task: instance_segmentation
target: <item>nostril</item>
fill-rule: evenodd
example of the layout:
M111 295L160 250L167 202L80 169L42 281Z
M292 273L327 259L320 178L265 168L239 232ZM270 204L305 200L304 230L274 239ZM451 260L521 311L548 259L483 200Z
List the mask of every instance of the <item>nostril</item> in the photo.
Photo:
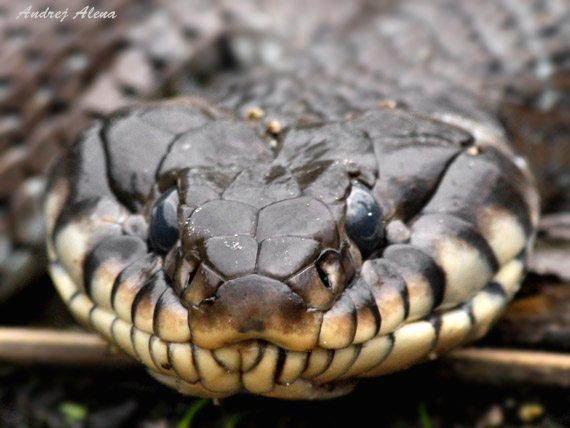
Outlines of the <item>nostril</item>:
M191 270L189 269L180 273L180 280L184 287L179 294L183 305L187 307L196 306L209 299L215 299L216 292L223 281L219 275L207 266L205 262L201 261L197 261L196 267Z
M306 302L307 306L311 308L315 308L324 311L330 309L334 303L336 297L332 290L332 285L328 280L327 272L320 271L316 265L311 265L288 280L287 285Z
M194 268L187 277L186 283L186 287L185 288L189 286L189 284L191 284L194 279L195 278L198 271L198 267Z
M323 283L333 294L337 295L341 293L346 286L347 280L347 276L341 259L341 255L338 251L332 250L328 250L323 252L317 261L316 265L317 271Z
M317 266L317 270L319 277L325 286L327 288L332 291L333 286L332 285L327 272L324 271L322 267L318 264Z
M199 258L193 253L189 253L183 257L181 257L177 260L175 273L174 278L174 282L175 290L178 294L182 294L188 287L195 277L197 273L199 268L200 262Z

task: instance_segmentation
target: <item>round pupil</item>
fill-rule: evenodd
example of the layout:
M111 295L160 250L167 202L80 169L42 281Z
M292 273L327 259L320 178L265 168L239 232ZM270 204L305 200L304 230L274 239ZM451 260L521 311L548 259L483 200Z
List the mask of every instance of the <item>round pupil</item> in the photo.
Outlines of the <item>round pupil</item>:
M179 235L177 214L177 210L179 202L178 195L174 186L162 194L154 203L150 212L150 221L149 236L152 247L159 252L164 253L168 251L177 242Z
M365 257L377 249L383 236L383 213L375 198L367 187L358 182L353 182L351 192L347 200L347 207L345 225L347 234L358 247Z

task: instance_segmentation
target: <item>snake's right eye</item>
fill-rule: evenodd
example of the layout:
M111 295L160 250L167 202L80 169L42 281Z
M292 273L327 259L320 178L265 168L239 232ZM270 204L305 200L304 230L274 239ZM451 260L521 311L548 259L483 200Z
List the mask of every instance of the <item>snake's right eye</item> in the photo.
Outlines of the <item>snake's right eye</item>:
M164 253L168 252L175 244L178 240L179 234L177 214L177 210L179 202L178 194L174 186L162 194L153 204L150 211L149 238L152 246L157 252Z

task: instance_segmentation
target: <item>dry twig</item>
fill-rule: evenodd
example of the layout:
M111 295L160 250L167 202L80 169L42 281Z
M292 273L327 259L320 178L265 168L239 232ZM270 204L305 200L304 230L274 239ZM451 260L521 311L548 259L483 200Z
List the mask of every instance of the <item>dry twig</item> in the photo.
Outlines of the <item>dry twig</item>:
M556 387L570 387L570 354L510 349L464 348L455 351L441 361L447 371L451 369L457 377L477 382L499 384L526 384Z
M60 365L89 366L120 366L131 365L135 362L124 354L112 351L108 344L94 334L75 332L20 328L0 328L0 360L15 363L36 363Z

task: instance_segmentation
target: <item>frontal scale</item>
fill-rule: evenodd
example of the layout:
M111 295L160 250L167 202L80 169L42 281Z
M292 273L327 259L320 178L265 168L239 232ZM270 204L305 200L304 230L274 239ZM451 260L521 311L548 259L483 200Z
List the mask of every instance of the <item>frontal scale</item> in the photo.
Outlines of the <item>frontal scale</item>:
M524 270L524 256L537 222L534 188L502 141L476 141L468 131L395 108L378 108L337 122L293 124L267 127L262 119L246 120L197 100L179 100L120 110L85 131L58 164L52 175L45 207L51 275L74 316L120 349L142 362L156 378L186 394L218 398L244 392L284 398L329 398L350 392L357 378L387 374L431 358L484 334L516 291Z

